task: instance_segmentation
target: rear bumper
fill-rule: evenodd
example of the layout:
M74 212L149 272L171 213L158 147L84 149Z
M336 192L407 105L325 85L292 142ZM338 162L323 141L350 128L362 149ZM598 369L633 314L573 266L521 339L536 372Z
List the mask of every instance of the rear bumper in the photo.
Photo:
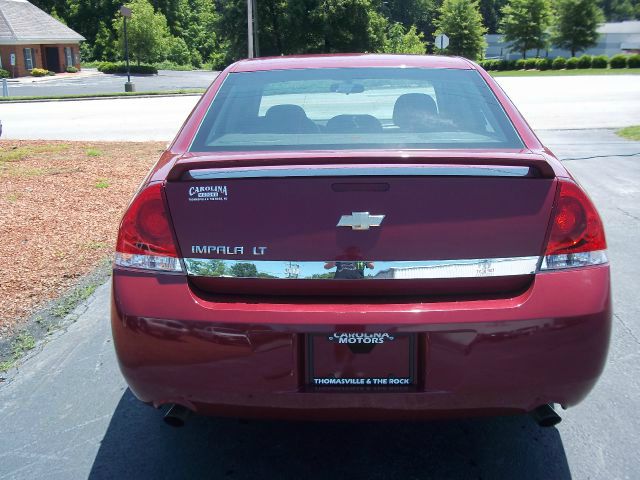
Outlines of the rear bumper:
M203 414L280 418L353 419L411 419L466 415L526 412L546 402L571 406L581 401L593 387L605 365L611 326L611 303L608 265L589 268L539 274L526 292L510 299L454 302L375 304L246 303L211 301L195 296L183 276L159 275L115 269L113 279L112 329L121 371L138 399L154 404L179 403ZM408 390L376 392L348 390L318 390L308 386L305 347L306 333L334 333L334 331L415 333L417 337L417 386Z

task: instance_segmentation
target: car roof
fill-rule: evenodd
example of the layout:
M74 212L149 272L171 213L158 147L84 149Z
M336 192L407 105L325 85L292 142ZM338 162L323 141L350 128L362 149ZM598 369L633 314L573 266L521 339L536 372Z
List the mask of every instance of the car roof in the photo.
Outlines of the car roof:
M417 55L358 54L326 54L322 55L308 55L269 57L242 60L236 63L230 68L230 72L245 72L271 70L319 68L352 68L375 67L395 67L467 69L474 69L473 65L464 58L456 57Z

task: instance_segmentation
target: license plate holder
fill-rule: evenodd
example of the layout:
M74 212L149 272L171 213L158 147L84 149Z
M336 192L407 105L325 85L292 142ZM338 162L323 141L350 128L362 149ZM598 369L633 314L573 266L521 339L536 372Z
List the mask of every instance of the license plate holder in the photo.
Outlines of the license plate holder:
M414 387L416 381L415 376L416 339L414 334L376 333L345 333L338 332L331 334L311 334L307 336L307 348L308 384L315 388L336 388L352 390L381 390Z

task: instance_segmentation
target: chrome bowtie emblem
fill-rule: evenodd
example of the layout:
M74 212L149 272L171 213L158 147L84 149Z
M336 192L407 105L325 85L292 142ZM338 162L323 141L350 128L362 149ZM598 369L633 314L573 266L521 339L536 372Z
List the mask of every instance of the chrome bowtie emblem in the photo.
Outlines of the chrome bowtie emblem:
M350 227L354 230L368 230L372 227L376 227L380 226L386 215L372 215L368 212L352 212L352 215L342 215L337 225L339 227Z

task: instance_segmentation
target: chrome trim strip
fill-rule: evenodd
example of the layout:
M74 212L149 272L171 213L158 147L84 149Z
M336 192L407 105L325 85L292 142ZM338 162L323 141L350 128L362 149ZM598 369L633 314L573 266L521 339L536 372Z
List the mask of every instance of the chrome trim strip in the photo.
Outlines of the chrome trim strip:
M456 176L489 177L527 177L531 171L529 166L475 165L417 165L395 166L365 167L354 165L345 165L343 166L315 166L294 168L286 167L242 168L211 169L197 169L189 170L186 174L187 178L195 180L211 180L249 178L278 178L301 177L321 177L328 176L333 177L356 176Z
M364 270L364 277L354 279L379 280L470 278L494 277L535 274L539 260L538 256L525 257L445 260L411 261L360 261L356 262L312 261L265 261L186 258L184 260L188 275L205 277L228 278L295 279L346 279L358 269ZM341 268L342 274L336 274L336 263L342 263Z

